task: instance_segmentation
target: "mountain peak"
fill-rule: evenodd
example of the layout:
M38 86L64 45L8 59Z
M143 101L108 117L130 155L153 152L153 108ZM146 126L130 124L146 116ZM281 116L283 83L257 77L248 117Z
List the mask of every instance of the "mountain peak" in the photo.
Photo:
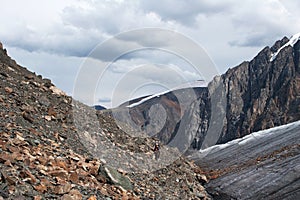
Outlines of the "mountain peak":
M281 47L274 53L272 55L270 59L270 62L272 62L277 56L281 50L288 46L292 46L292 47L296 44L299 39L300 41L300 32L290 37L290 40L289 38L287 42L286 39L286 37L285 37L279 42L286 41L285 43L286 44L281 45ZM276 42L274 46L276 46L277 43Z

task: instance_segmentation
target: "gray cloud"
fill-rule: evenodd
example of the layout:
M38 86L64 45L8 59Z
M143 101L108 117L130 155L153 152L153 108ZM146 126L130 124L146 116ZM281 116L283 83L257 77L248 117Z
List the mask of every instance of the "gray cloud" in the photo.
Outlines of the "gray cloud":
M15 47L12 57L19 53L16 59L29 66L39 66L32 69L56 81L59 87L72 94L72 82L75 78L76 71L81 63L77 61L85 58L98 44L102 44L104 48L99 51L95 51L91 56L103 64L118 58L107 71L106 87L99 92L99 96L109 97L115 81L123 74L133 69L137 66L145 64L162 65L178 67L180 72L190 79L196 78L194 72L185 61L163 52L139 49L145 47L153 47L165 49L172 49L177 45L181 53L192 53L191 59L202 58L191 46L178 39L174 44L169 35L164 35L158 31L157 34L146 35L141 32L130 34L117 35L107 47L103 42L121 32L141 28L150 27L164 28L187 35L203 46L219 68L223 71L239 63L243 60L248 60L255 56L262 47L273 44L276 40L300 31L299 1L295 0L286 1L278 0L259 1L255 0L236 1L232 0L217 1L201 0L192 1L174 0L163 0L159 2L138 0L134 1L99 1L87 0L65 1L53 0L51 5L34 0L23 2L13 0L7 2L1 13L6 18L0 18L1 27L0 34L0 39L5 46L9 48ZM130 77L144 81L157 81L154 76L137 71ZM149 73L154 72L158 73L158 79L165 80L163 74L168 72L154 67L153 70L145 70ZM128 49L137 51L126 53ZM124 94L129 91L125 87ZM91 98L85 101L92 102ZM100 97L95 97L96 101Z
M229 2L215 2L207 0L169 0L162 0L158 3L154 1L141 1L141 7L147 12L154 12L161 16L163 20L173 20L182 24L185 26L188 25L188 26L195 25L197 20L196 20L198 15L205 15L214 14L225 11L231 8Z
M272 45L274 42L274 38L280 39L280 38L282 34L276 33L272 33L272 36L268 37L265 36L265 33L260 33L262 34L254 34L242 39L238 40L229 41L229 45L233 46L244 47L259 47L268 45Z
M115 34L119 32L121 27L120 26L121 19L115 16L130 10L129 9L125 9L119 4L113 1L109 2L104 1L85 1L89 4L88 8L79 8L76 6L70 6L65 8L61 16L64 24L69 25L75 27L80 27L86 30L100 30L105 33L111 34Z
M236 31L241 34L237 39L229 41L229 44L233 46L239 46L243 47L248 46L253 47L271 45L275 42L275 40L281 39L285 35L289 36L296 33L300 31L300 22L299 15L291 15L291 13L286 6L279 1L274 0L272 1L254 1L250 2L250 1L241 2L240 5L239 10L232 14L232 22L236 28ZM254 10L256 12L248 12Z
M161 89L166 90L171 89L178 85L188 82L189 77L187 77L185 72L181 70L177 66L177 71L174 66L156 65L150 64L146 64L135 68L121 76L117 79L113 85L112 94L111 93L112 102L114 106L118 105L124 102L129 99L136 97L137 91L141 88L145 89L148 85L147 91L143 91L143 93L138 94L149 95L158 92L157 89ZM156 87L156 92L150 89ZM99 94L101 90L99 87ZM105 87L106 84L102 85Z
M127 41L121 40L115 37L114 37L97 46L90 54L89 56L103 61L114 61L114 60L119 58L119 57L125 56L126 52L130 51L128 50L133 50L137 49L142 48L141 46L136 43L131 41ZM126 57L122 58L124 59Z
M98 101L100 103L110 103L111 102L111 98L109 97L101 97L103 98L99 98Z
M82 31L73 30L71 27L60 27L52 27L52 31L42 33L31 30L27 27L18 27L19 30L22 30L22 33L14 34L8 34L3 37L4 40L8 45L26 50L30 52L48 52L52 54L59 54L68 56L72 56L83 57L88 55L91 50L95 47L96 41L100 41L104 39L99 36L91 32L87 34L84 30Z
M123 41L130 41L138 44L141 46L146 47L151 46L151 47L155 46L164 47L171 45L170 40L170 33L171 35L173 31L167 32L158 28L157 29L144 27L143 30L136 31L134 30L126 32L124 32L120 35L116 35L116 38ZM149 32L151 32L151 35L149 35Z
M120 32L136 28L147 27L161 27L182 30L183 32L202 33L197 36L196 40L211 34L202 32L203 28L211 27L220 26L225 22L232 25L233 29L226 31L236 32L233 34L220 32L219 36L231 46L261 46L270 45L270 41L298 32L300 28L299 15L296 11L297 1L293 0L288 2L275 0L262 2L257 0L253 1L248 0L241 2L230 0L215 2L207 0L188 1L178 0L163 0L159 3L151 1L95 1L88 0L84 1L77 1L73 4L68 4L54 17L48 16L46 20L50 20L50 22L34 22L29 16L25 23L15 23L7 25L10 29L5 32L4 30L0 31L1 40L8 45L20 48L32 52L37 51L72 56L85 57L98 44ZM156 44L163 46L168 46L168 39L161 35L154 35L151 37L145 37L140 33L136 35L128 35L122 38L118 38L119 42L111 48L104 52L100 52L104 60L108 56L109 52L116 51L124 45L131 45L144 46ZM18 13L13 12L8 14L18 15ZM226 38L226 35L232 36L232 38ZM29 14L25 9L24 13Z

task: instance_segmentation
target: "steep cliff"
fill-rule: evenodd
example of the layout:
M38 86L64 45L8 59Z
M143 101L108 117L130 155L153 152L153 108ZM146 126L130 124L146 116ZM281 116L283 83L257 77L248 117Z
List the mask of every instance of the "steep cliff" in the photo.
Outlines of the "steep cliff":
M234 139L242 137L252 132L277 126L300 120L300 69L299 65L300 61L300 43L298 34L289 39L285 37L281 40L277 41L272 47L266 47L256 56L250 61L246 61L234 68L230 69L220 77L216 77L206 88L197 89L197 100L186 103L185 106L181 106L181 112L173 112L176 108L180 107L177 100L169 97L172 92L161 96L155 100L151 99L129 109L130 117L133 122L146 129L148 128L149 110L153 104L162 104L167 113L166 119L161 116L157 116L157 121L164 121L164 126L159 132L155 132L164 143L170 143L176 135L183 135L190 138L188 142L196 141L198 145L192 145L197 148L204 148L219 143L225 143ZM162 100L167 99L168 104Z
M272 48L266 47L250 62L245 62L235 68L228 70L222 77L225 90L227 103L226 110L226 120L225 125L218 143L224 143L233 139L247 135L252 132L285 124L296 121L300 119L300 85L299 54L300 40L293 45L287 45L281 49L280 48L289 41L284 37L281 41L276 42Z

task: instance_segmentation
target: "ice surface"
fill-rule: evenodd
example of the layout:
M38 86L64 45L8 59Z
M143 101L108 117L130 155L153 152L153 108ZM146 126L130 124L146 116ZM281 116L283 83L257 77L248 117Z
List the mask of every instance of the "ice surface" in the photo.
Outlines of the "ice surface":
M242 138L236 139L224 144L216 145L210 147L202 150L200 150L200 153L210 152L212 151L214 152L237 144L240 145L244 145L251 141L260 139L270 135L271 134L275 134L279 131L282 130L287 131L288 129L292 129L295 127L300 126L300 121L299 121L285 125L280 126L261 131L255 132Z
M225 144L216 145L203 150L192 153L188 158L194 160L195 164L199 165L203 171L211 173L214 178L209 181L206 188L212 188L211 193L220 194L226 197L226 195L233 199L299 199L300 193L300 151L299 147L300 141L300 120L293 123L253 133L242 138L234 140Z

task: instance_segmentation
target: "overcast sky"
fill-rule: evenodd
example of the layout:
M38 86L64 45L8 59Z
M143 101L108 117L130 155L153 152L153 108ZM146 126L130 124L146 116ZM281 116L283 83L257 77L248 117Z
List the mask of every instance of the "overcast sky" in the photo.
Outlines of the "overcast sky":
M122 51L129 46L133 49L137 49L147 46L166 47L169 38L153 34L153 37L146 37L142 34L134 34L113 40L119 34L137 29L148 28L163 28L181 34L194 41L205 51L215 66L219 73L224 73L229 67L233 67L245 60L251 60L264 46L270 46L277 40L285 36L289 37L294 34L300 32L300 0L246 0L242 1L232 0L213 1L207 0L163 0L157 1L143 0L117 0L113 1L79 0L55 0L47 1L29 0L25 1L15 0L6 1L0 0L1 4L0 33L0 40L13 58L20 64L37 73L49 78L60 88L72 95L77 76L82 66L88 64L86 57L100 46L105 41L111 41L109 47L92 59L93 64L107 65L105 74L99 78L92 99L82 97L81 100L89 104L99 104L109 107L114 106L128 99L172 88L186 81L193 81L203 78L182 57L160 49L144 49L119 55L118 59L111 60L110 56Z

